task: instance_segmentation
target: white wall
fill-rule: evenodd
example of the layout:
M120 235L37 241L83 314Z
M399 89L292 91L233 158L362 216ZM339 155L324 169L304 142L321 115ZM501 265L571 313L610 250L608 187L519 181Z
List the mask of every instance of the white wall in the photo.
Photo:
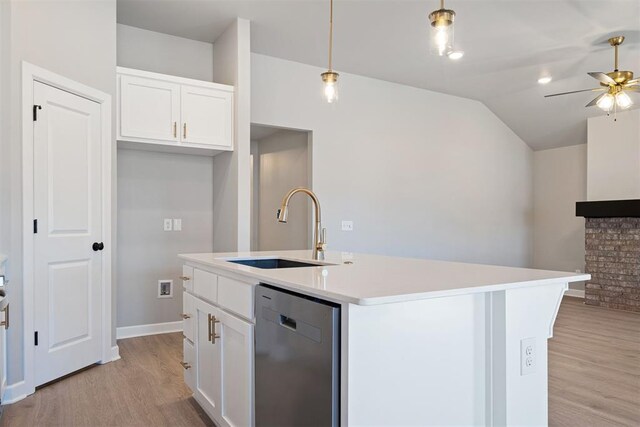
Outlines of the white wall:
M192 40L138 28L117 23L117 64L121 66L194 79L209 81L213 81L213 44Z
M532 174L533 154L530 148L480 102L345 73L340 76L340 101L334 106L327 105L321 98L320 68L252 53L251 119L253 123L289 128L308 129L313 132L313 187L321 201L330 250L343 250L530 267L532 260L533 190ZM340 223L342 219L354 221L354 232L340 232Z
M572 146L534 152L534 247L533 268L567 271L584 270L585 258L584 228L585 219L575 215L575 202L586 200L587 164L587 144ZM572 289L584 289L584 284L571 284Z
M604 115L588 119L588 175L587 196L589 201L628 199L640 199L640 109L616 113L616 118Z
M309 224L311 220L308 197L303 194L297 194L290 200L288 221L285 225L276 221L276 213L283 197L292 187L309 187L308 150L308 141L309 135L305 132L285 130L281 130L272 135L257 141L257 152L254 158L258 162L257 169L259 177L258 204L257 208L258 212L258 250L272 250L309 249Z
M21 129L21 62L26 61L110 94L115 101L116 31L116 0L80 1L51 1L10 1L10 45L7 51L3 45L2 56L10 55L10 115L5 117L10 125L10 138L3 139L0 158L2 169L9 168L9 176L3 173L3 192L8 188L10 206L5 206L6 196L2 198L3 242L0 246L9 254L8 272L10 283L7 289L12 309L12 325L8 332L8 384L17 382L23 379L22 280L22 179L21 158L22 152ZM112 238L115 243L115 226ZM115 158L115 140L113 145ZM115 314L113 318L115 331Z
M182 253L211 252L213 245L213 161L211 157L162 153L124 149L118 149L118 274L117 327L178 321L182 312L182 283L180 279L182 263L176 255ZM157 299L157 283L161 278L174 280L174 297L170 299ZM163 218L182 218L182 231L163 232Z
M235 86L234 102L235 112L234 141L234 151L217 155L214 160L214 250L219 252L226 251L249 250L251 233L251 199L250 116L251 89L250 68L250 22L243 19L236 19L214 43L213 60L214 67L213 75L216 82Z

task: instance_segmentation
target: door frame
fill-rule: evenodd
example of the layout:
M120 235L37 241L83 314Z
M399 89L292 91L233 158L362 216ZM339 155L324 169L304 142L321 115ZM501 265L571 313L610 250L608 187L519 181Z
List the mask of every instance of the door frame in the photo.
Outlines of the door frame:
M112 243L111 211L112 181L112 145L111 136L112 118L111 95L23 61L22 68L22 188L23 202L22 206L23 282L23 392L15 394L26 396L35 392L35 348L33 344L35 327L34 238L33 230L34 208L34 135L32 110L33 102L34 82L39 82L90 100L99 104L101 113L101 149L102 159L101 163L102 175L101 199L102 209L102 239L107 249L101 252L103 266L102 271L102 308L101 312L102 326L101 364L107 363L118 358L117 347L112 350Z

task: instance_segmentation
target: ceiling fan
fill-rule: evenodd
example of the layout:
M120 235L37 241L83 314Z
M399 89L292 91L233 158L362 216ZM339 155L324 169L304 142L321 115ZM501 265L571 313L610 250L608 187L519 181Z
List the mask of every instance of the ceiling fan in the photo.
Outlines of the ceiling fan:
M597 106L608 113L615 108L625 109L633 106L633 101L626 92L631 91L640 92L640 79L634 79L632 71L618 71L618 47L624 42L625 36L618 36L608 39L609 44L614 48L615 52L614 71L608 73L598 72L590 72L587 74L599 81L601 87L546 95L545 97L550 97L583 92L604 92L587 104L586 107Z

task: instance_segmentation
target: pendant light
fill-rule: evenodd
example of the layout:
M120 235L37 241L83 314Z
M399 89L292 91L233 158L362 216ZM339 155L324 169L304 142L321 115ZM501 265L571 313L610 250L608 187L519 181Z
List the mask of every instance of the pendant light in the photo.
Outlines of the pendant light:
M445 56L452 52L453 48L454 32L454 27L455 11L444 8L444 0L440 0L440 9L431 12L428 17L431 25L431 53L441 56Z
M338 97L338 81L339 74L332 69L332 55L333 33L333 0L330 0L330 17L329 40L328 70L321 75L324 87L324 97L328 103L333 103L337 101Z

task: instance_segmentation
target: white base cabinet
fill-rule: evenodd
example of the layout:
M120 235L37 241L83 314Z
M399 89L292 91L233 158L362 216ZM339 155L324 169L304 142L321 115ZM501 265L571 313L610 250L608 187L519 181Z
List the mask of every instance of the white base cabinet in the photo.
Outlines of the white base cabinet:
M184 357L183 362L185 383L193 391L195 399L213 420L220 426L233 426L242 427L254 425L254 389L253 378L254 332L253 313L246 312L245 307L253 307L253 288L256 283L248 283L220 275L216 272L186 265L183 270L185 291L184 298ZM218 299L218 281L228 284L237 281L237 295L228 295L235 288L227 289L222 300ZM248 299L241 304L241 299Z

